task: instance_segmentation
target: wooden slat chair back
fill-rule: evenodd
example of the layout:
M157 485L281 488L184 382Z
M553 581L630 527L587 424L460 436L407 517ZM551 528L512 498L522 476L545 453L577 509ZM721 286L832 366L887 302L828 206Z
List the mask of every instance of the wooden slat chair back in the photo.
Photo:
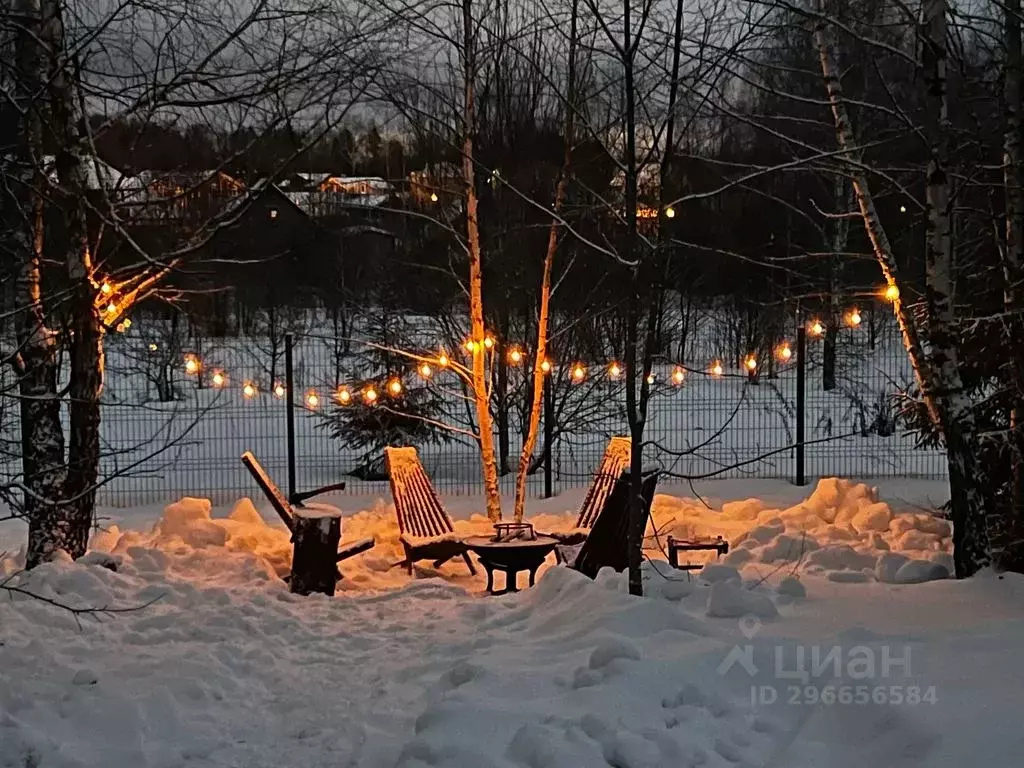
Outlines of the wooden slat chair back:
M450 538L442 540L417 544L416 539L429 539L453 534L455 530L453 522L443 507L414 447L386 447L385 459L398 522L406 558L398 564L405 565L411 574L416 560L432 559L436 568L455 556L462 556L471 573L475 574L476 570L469 557L465 544Z
M610 439L601 462L581 508L576 524L576 529L587 529L592 528L621 474L628 468L630 463L631 441L629 437L616 436Z
M241 461L250 473L274 509L290 531L294 531L294 520L291 506L284 495L272 480L251 451L245 451L241 457Z
M622 473L608 497L605 505L571 567L591 578L596 578L601 567L610 567L620 572L628 568L629 498L629 471ZM641 488L643 525L645 530L659 476L656 471L643 476Z
M389 480L396 508L400 531L415 537L432 537L454 532L454 525L442 505L419 459L416 449L412 447L387 447L385 451Z

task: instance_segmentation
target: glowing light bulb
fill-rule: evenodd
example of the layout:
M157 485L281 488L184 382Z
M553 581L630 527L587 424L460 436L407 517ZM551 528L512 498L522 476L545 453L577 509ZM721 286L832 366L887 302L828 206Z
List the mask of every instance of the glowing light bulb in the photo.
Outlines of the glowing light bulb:
M712 364L711 371L711 375L718 377L723 375L724 371L723 367L720 361L716 361Z
M388 385L389 392L394 396L400 395L403 390L403 386L400 380L396 379L392 379Z
M433 371L430 365L426 363L424 363L419 366L418 371L420 376L425 379L429 379L432 375Z
M572 370L572 379L578 382L583 380L586 375L586 371L585 367L581 364L575 364Z
M117 307L115 303L111 302L106 308L106 313L113 315L117 313Z
M123 333L126 329L126 328L123 322L122 323L118 323L115 328L115 330L119 333Z
M777 356L780 360L784 361L788 361L792 356L792 350L788 343L785 343L779 347L777 351Z
M432 202L437 202L439 198L436 192L432 192L430 196L431 203Z
M485 337L483 344L486 349L493 349L495 342L493 338L488 336L489 337Z
M151 352L155 352L159 349L158 345L155 343L151 343L147 346Z
M862 317L858 310L855 307L847 316L847 322L851 327L855 327L859 325L862 321Z
M464 347L467 352L471 354L475 353L477 349L477 343L473 340L469 340L465 342Z
M113 288L109 282L104 281L102 284L100 289L103 295L107 295L108 296L112 294Z
M677 385L683 385L685 378L685 373L683 369L679 367L676 367L673 372L672 377L673 383Z
M438 358L438 365L441 367L447 367L449 364L449 359L446 354L442 352Z
M752 356L745 359L745 365L748 370L752 372L757 368L758 364L756 359Z
M198 359L193 356L187 356L185 359L185 368L186 372L190 374L194 374L198 372L200 367Z
M552 368L552 364L549 360L543 360L540 367L542 372L546 374L550 372Z
M646 381L648 385L652 385L654 384L656 379L655 374L652 372L646 377Z
M342 387L337 390L335 396L336 401L342 405L348 405L351 401L351 393L347 389Z
M665 210L665 216L670 219L675 217L676 213L674 208L672 206L668 206Z
M900 208L900 212L902 213L906 213L907 209L905 205L901 205Z
M122 323L125 329L131 328L132 322L129 318L125 318Z
M374 388L370 387L363 393L363 397L366 403L373 404L378 398L378 394Z
M522 362L523 356L522 352L517 348L512 348L509 352L508 356L509 362L513 365L518 365Z
M822 336L825 332L825 328L820 320L814 320L811 325L809 329L810 333L814 336Z
M282 383L279 382L274 385L274 394L276 398L280 399L284 397L286 393L286 389Z
M318 407L320 402L320 398L316 391L310 390L306 395L305 400L306 404L309 408L314 409Z
M256 396L257 390L254 384L250 382L245 382L242 389L242 393L245 398L250 399Z
M226 381L226 377L224 373L220 371L214 373L212 378L212 382L215 387L222 387Z
M609 375L612 379L616 379L620 377L622 373L622 368L616 361L610 364L608 371Z
M885 290L884 295L885 299L891 302L895 302L900 296L900 292L898 287L894 284L889 284Z

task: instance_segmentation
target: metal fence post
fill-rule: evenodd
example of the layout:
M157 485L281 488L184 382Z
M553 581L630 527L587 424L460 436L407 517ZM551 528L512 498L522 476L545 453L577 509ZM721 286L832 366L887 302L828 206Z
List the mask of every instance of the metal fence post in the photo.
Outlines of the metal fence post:
M294 395L293 366L293 335L289 333L285 335L285 375L286 397L287 447L287 471L288 497L289 501L293 500L296 490L296 466L295 433Z
M545 435L544 454L544 498L550 498L554 495L553 488L552 461L552 447L554 431L554 412L551 382L551 376L549 375L545 378L543 391L544 397L544 431Z
M805 419L806 369L806 331L802 317L798 312L797 319L797 359L796 410L795 485L802 486L806 484L805 473Z

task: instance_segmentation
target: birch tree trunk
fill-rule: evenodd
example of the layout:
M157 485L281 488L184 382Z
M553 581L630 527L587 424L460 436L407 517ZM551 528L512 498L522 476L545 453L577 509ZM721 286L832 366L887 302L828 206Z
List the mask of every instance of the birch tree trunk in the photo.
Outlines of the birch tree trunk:
M557 249L560 226L559 222L571 172L575 127L575 67L578 14L578 0L574 0L571 13L568 64L564 156L555 191L553 206L554 215L549 227L549 234L543 267L539 301L536 352L533 364L531 395L527 428L517 468L514 508L514 520L520 523L524 515L527 481L537 440L544 393L545 373L542 367L548 353L547 349L553 263Z
M462 0L464 85L463 126L464 131L462 164L463 178L466 189L466 225L469 271L470 335L474 343L472 352L471 379L477 415L487 515L492 522L501 521L501 503L490 401L484 342L486 335L482 289L482 259L478 223L478 204L475 180L473 133L475 124L474 103L475 62L472 8L472 0Z
M63 497L68 525L63 547L75 558L85 555L93 516L100 455L100 399L103 371L103 329L94 281L85 200L89 193L87 175L88 152L76 81L71 73L60 0L44 0L42 39L49 53L49 101L52 130L58 140L56 163L58 189L56 198L63 217L68 239L64 261L71 294L70 379L68 391L69 425L68 464Z
M822 377L822 390L827 391L833 390L837 387L836 372L838 337L841 321L840 296L840 269L842 254L846 250L849 230L849 219L844 215L849 207L848 183L845 177L837 175L834 180L834 204L838 218L833 220L833 235L829 258L829 306L823 348Z
M931 156L927 174L929 219L926 264L929 348L925 353L913 314L900 298L893 303L901 334L928 412L944 437L949 467L955 568L957 577L967 577L991 562L982 496L976 480L975 429L973 414L959 374L953 322L948 178L945 172L948 156L946 101L945 3L941 0L926 0L922 26L925 42L925 73L928 120L925 133L930 142ZM896 261L874 204L867 176L859 164L861 154L857 148L844 99L838 68L832 54L823 20L815 24L814 35L840 149L850 153L850 174L861 216L876 258L888 284L899 287L901 281Z

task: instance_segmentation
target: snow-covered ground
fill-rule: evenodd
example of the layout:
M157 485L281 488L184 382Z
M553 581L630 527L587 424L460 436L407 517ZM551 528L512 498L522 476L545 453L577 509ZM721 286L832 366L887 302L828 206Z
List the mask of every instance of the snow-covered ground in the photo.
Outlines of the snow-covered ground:
M0 767L287 766L574 768L580 767L783 766L818 768L985 765L1003 768L1020 764L1024 734L1017 721L1024 701L1024 672L1018 658L1024 643L1024 578L987 575L961 582L948 579L948 526L928 511L946 500L942 483L891 481L875 489L845 481L824 481L814 491L766 481L699 484L700 500L688 488L669 488L655 500L643 599L626 595L624 576L603 572L594 583L562 567L548 567L536 587L513 596L483 597L483 577L471 578L462 562L418 570L414 578L388 566L397 559L398 533L391 506L378 499L337 498L346 511L344 539L376 535L378 547L341 565L346 577L336 598L291 596L278 576L288 569L288 537L267 509L244 500L213 511L203 500L182 500L163 509L118 510L83 562L55 562L7 582L74 606L145 607L128 613L78 617L19 595L0 602ZM725 536L733 544L730 556L692 576L666 568L654 533ZM532 519L540 529L572 527L581 493L532 504ZM462 498L452 504L459 532L487 531L478 501ZM0 545L19 546L25 531L11 524L0 530ZM0 574L15 573L20 556L0 558Z

